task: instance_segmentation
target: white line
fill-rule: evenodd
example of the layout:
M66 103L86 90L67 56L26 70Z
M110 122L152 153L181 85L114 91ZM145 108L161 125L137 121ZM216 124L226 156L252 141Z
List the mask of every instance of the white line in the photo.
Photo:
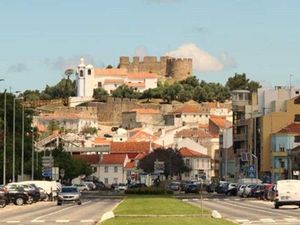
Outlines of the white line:
M93 223L97 221L94 220L80 220L81 223Z
M237 222L240 223L250 222L250 220L246 219L236 219Z
M6 223L20 223L20 221L6 221Z
M260 219L260 222L265 223L274 223L276 222L272 219L270 218L266 218L264 219Z
M300 220L296 218L291 218L293 217L289 218L284 218L285 221L290 222L300 222Z
M56 220L56 223L69 223L71 221L69 220Z
M46 221L44 220L33 220L30 222L35 223L44 223Z
M75 205L73 206L67 207L57 211L55 211L51 213L43 215L32 220L39 220L43 218L44 217L53 215L59 213L68 209L70 209L76 207L80 207L82 206ZM85 205L91 202L92 201L88 201L84 203L81 205ZM62 206L57 206L58 208Z

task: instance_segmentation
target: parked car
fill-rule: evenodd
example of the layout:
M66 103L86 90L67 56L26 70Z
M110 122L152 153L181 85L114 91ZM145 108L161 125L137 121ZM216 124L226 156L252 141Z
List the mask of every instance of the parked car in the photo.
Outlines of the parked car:
M190 184L186 187L185 192L186 193L199 193L199 186L195 184Z
M230 195L235 196L237 195L237 183L229 183L225 192L226 195Z
M256 186L256 184L247 184L245 187L243 195L243 197L252 197L252 188L253 190Z
M40 199L40 193L38 188L33 184L23 184L20 186L23 186L24 190L28 193L29 197L28 203L31 204L33 202L38 202Z
M39 187L38 190L39 188L40 196L40 200L43 201L48 201L49 199L47 192L42 188Z
M221 193L225 193L228 187L229 183L227 182L223 182L219 183L219 184L216 188L216 192L220 194Z
M244 195L244 191L246 186L247 185L243 184L239 186L237 190L237 196L243 197Z
M251 191L251 196L262 200L263 198L264 200L264 194L265 184L259 184L255 186Z
M2 208L6 206L8 203L9 205L9 195L8 191L4 186L0 186L0 208Z
M269 186L267 190L267 200L274 201L275 201L276 195L275 184L274 184L270 186Z
M95 190L96 189L96 185L92 182L90 181L86 181L82 183L85 184L88 186L88 187L90 191Z
M277 181L277 183L274 187L276 195L275 199L274 204L275 209L277 209L281 206L288 205L298 205L296 206L300 207L300 180L279 180L281 181Z
M89 191L89 186L88 188L87 184L81 183L83 184L74 184L73 186L77 187L80 192Z
M27 203L29 199L30 198L28 194L25 190L24 187L16 184L7 184L9 185L5 186L9 194L10 203L11 202L15 203L14 204L19 206Z
M168 190L175 191L180 191L181 190L180 183L181 182L172 182L168 185L167 185L166 189Z
M63 186L61 190L58 195L57 204L58 205L62 205L64 203L75 203L79 205L81 205L81 194L78 188L74 186Z
M128 187L127 186L125 183L119 183L116 187L115 185L115 190L118 191L123 191L127 190Z
M96 190L105 190L106 188L105 184L104 183L100 181L95 181L97 182L94 182L96 186Z

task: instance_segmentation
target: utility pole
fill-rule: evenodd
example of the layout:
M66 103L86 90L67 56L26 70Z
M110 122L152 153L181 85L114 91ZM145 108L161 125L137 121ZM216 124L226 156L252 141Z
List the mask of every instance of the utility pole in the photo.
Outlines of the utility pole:
M21 178L23 182L24 180L24 122L25 124L24 118L25 120L24 115L24 102L23 100L22 109L22 147L21 151L22 149L21 158Z
M31 180L34 180L34 129L32 129L32 161L31 176Z

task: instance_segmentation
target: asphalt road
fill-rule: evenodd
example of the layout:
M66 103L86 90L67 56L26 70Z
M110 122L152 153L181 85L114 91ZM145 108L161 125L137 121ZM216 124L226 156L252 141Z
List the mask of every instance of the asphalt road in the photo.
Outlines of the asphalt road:
M70 204L66 204L61 206L57 206L55 202L41 202L35 203L31 205L17 206L13 205L9 205L4 208L0 209L0 224L7 224L30 225L36 224L47 225L63 224L74 225L88 225L97 224L101 218L104 213L111 210L121 200L113 199L82 199L82 205Z
M289 224L300 225L300 210L298 206L283 206L276 210L273 203L268 201L264 201L252 199L245 199L237 197L226 197L217 195L211 198L203 198L203 207L212 210L217 210L221 214L223 218L228 219L236 223L243 224L253 224L257 225L264 224L262 225L270 224L291 225ZM201 200L197 199L193 199L189 200L184 200L196 205L201 206Z

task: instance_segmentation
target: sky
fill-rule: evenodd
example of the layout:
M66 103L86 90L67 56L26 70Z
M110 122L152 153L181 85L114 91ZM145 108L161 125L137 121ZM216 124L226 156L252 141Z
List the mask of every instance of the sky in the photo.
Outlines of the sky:
M46 85L54 85L63 77L64 69L78 66L80 57L84 57L86 62L98 67L103 67L109 65L118 66L119 56L169 55L177 57L193 57L194 74L200 79L207 81L225 83L228 78L236 73L246 73L251 80L259 81L265 86L289 85L289 80L295 86L300 86L300 1L295 0L145 0L9 0L0 0L0 79L4 78L5 82L0 82L0 92L6 88L12 91L23 91L27 89L44 89Z

